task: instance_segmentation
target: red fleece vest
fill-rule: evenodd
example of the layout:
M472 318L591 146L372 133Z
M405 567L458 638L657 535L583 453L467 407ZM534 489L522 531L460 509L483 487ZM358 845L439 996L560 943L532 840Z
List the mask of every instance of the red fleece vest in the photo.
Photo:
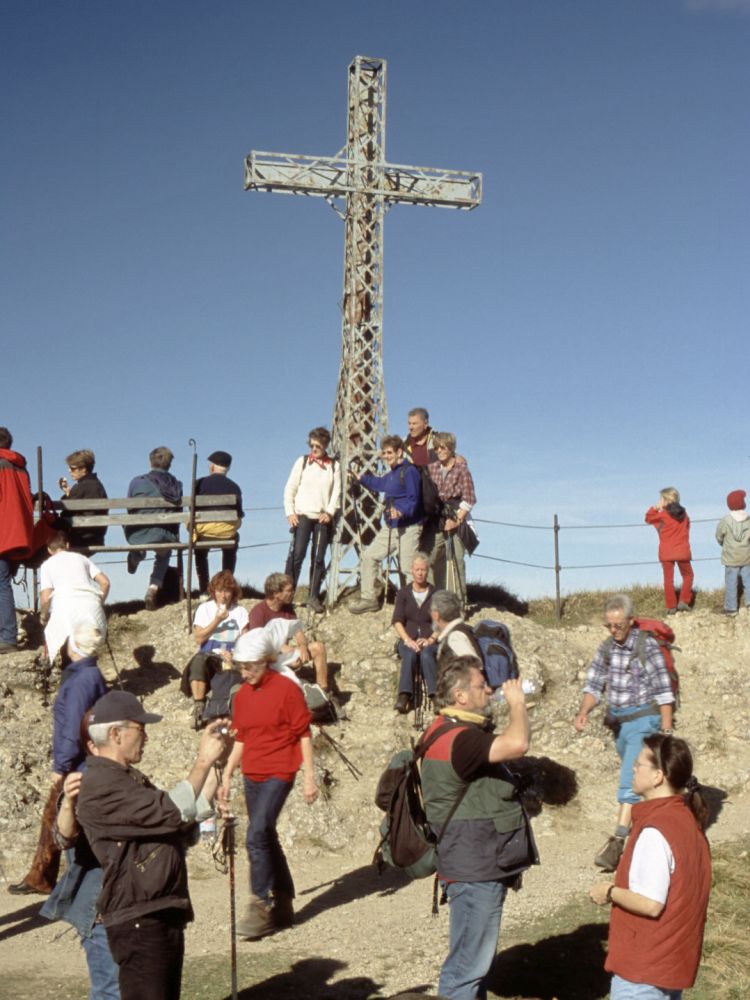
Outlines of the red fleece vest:
M674 855L675 866L665 907L659 917L655 919L631 913L614 904L612 908L609 937L609 952L604 968L632 982L656 986L662 989L682 989L691 987L695 980L700 959L711 880L711 861L707 839L680 795L638 803L632 810L633 827L615 877L616 887L628 888L628 876L635 843L644 827L654 827L665 837Z

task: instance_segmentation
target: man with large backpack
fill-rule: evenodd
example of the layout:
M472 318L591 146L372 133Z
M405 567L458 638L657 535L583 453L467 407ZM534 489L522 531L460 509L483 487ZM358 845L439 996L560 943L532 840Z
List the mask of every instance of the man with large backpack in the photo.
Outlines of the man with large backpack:
M529 748L530 727L520 680L507 681L502 689L510 711L509 723L502 733L494 734L490 711L491 691L474 656L447 659L440 669L437 685L436 706L439 714L422 738L429 745L423 758L421 779L427 820L435 834L441 833L436 847L438 875L450 908L450 948L440 973L438 993L450 1000L467 1000L484 994L486 977L494 960L504 901L508 888L518 888L520 874L538 861L533 836L514 783L504 763L523 756Z
M383 438L381 444L383 458L389 469L382 477L362 472L358 482L373 492L383 492L385 496L382 527L361 554L360 569L360 600L349 604L349 610L355 614L379 611L376 579L380 563L394 552L397 556L400 576L411 582L410 566L418 548L423 515L420 474L415 466L404 460L404 441L394 434Z
M619 808L615 831L595 858L595 864L606 871L614 871L620 859L631 824L631 808L640 798L632 789L633 768L645 736L658 732L671 734L675 699L672 680L658 642L650 633L644 634L634 616L632 602L627 595L619 594L606 601L604 625L610 635L599 647L589 668L579 711L572 723L579 732L584 731L590 713L606 693L607 709L603 722L613 733L616 748L622 762L617 797Z

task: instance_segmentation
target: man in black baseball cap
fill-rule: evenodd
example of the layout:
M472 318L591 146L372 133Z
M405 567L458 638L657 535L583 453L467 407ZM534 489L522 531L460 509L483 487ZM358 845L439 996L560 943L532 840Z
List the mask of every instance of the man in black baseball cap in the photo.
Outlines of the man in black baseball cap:
M212 814L211 802L216 786L213 764L224 753L224 740L220 732L227 720L216 720L203 731L191 772L169 792L160 790L132 766L140 761L147 738L145 726L162 720L162 716L147 712L134 694L113 690L94 703L88 732L98 752L89 757L79 793L77 816L103 872L103 886L98 902L99 916L106 930L111 953L119 968L119 981L122 1000L179 1000L186 925L193 917L187 881L186 850L197 838L198 822Z
M209 475L199 479L196 484L196 495L223 495L232 494L235 498L236 522L202 522L196 523L194 540L233 539L234 546L222 548L222 570L227 570L233 574L236 566L237 550L239 539L238 530L243 516L241 488L227 476L233 458L228 452L217 450L208 455ZM195 549L195 560L200 590L203 595L208 593L209 578L208 549Z

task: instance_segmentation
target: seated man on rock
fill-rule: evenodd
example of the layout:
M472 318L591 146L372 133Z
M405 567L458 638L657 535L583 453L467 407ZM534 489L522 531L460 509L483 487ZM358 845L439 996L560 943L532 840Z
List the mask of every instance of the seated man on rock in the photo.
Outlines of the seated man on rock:
M295 623L289 630L280 652L298 654L286 662L294 669L311 662L315 671L316 682L339 710L340 706L329 688L329 674L325 644L321 641L315 640L308 642L301 623L298 619L293 607L294 585L292 577L284 573L272 573L264 582L264 599L250 610L248 624L244 631L265 627L270 622L276 619L281 619Z
M450 656L472 656L482 662L481 651L470 627L462 618L462 603L460 597L452 591L438 590L431 595L430 612L438 642L437 653L439 669L444 659Z

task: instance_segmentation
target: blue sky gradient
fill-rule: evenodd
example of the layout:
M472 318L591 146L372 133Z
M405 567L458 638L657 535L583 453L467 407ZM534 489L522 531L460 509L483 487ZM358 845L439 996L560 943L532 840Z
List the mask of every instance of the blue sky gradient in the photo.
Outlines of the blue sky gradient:
M330 422L339 363L343 224L322 200L243 193L243 156L252 149L333 155L345 142L346 68L356 53L388 59L388 160L484 172L484 204L472 213L397 206L386 216L384 361L391 430L403 431L408 408L425 404L439 429L453 430L476 478L479 518L531 524L613 524L639 522L662 486L676 485L692 517L720 518L727 492L747 485L748 455L742 415L747 396L750 132L750 3L715 0L498 1L470 8L441 0L379 3L125 2L2 0L0 41L4 138L0 288L4 320L0 418L32 465L42 444L47 488L64 472L63 457L76 447L92 447L109 495L122 495L154 446L167 443L177 455L173 472L189 481L191 436L202 459L217 447L231 452L248 507L280 505L283 483L312 426ZM656 533L645 528L561 533L563 565L656 560ZM484 525L480 555L551 564L551 534ZM552 591L550 572L475 559L468 576L502 583L526 597ZM660 580L658 565L564 573L564 589ZM698 586L719 586L723 578L710 524L694 531ZM286 557L284 546L242 552L238 576L256 585ZM285 540L283 513L251 514L242 543ZM146 571L132 580L113 565L114 597L141 595Z

